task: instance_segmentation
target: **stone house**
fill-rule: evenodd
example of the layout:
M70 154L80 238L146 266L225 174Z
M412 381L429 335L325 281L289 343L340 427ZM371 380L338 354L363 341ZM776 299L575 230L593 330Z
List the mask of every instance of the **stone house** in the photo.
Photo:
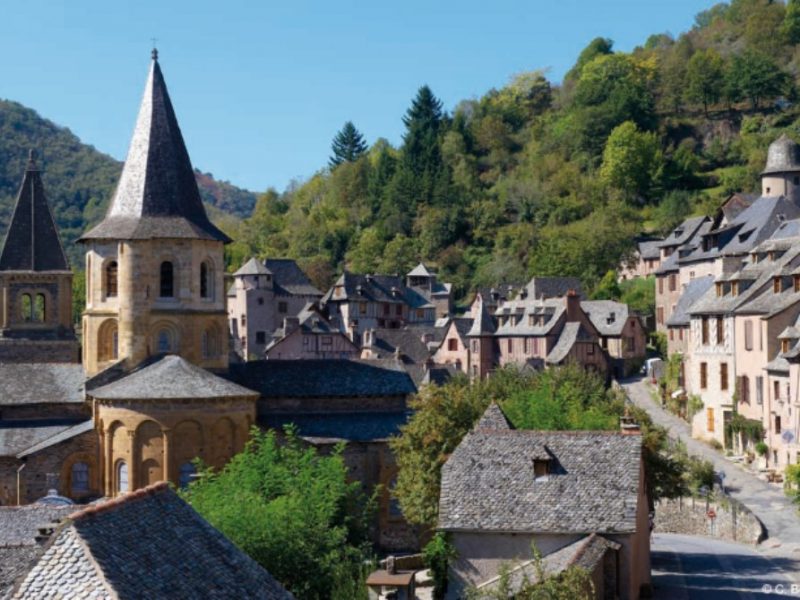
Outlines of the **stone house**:
M636 249L630 261L623 264L619 269L618 280L623 281L636 278L645 278L653 275L660 265L661 257L661 251L659 245L663 240L650 238L641 238L636 240Z
M358 346L334 326L330 322L316 304L308 304L296 317L288 317L284 319L282 326L274 332L264 354L267 359L301 360L339 358L357 358L360 352Z
M282 431L285 426L292 424L297 427L298 433L307 443L325 452L331 451L340 441L345 443L344 459L353 481L360 481L366 493L372 493L378 485L382 486L375 523L375 543L386 551L405 551L418 549L417 532L404 519L397 504L389 494L397 473L397 467L388 443L389 438L398 434L400 426L406 423L409 415L407 400L417 389L407 371L395 360L273 360L233 364L227 377L236 383L259 393L257 422L263 427Z
M765 441L770 449L767 456L768 463L775 467L779 467L800 462L800 416L797 409L800 404L797 385L791 382L797 382L800 374L800 317L793 324L789 326L778 336L779 348L777 355L765 367L767 381L765 394L766 402L764 409L767 428Z
M271 344L276 331L283 326L285 319L297 318L309 303L317 303L323 294L315 287L294 260L273 258L262 261L252 258L233 274L234 283L227 292L227 307L230 333L234 352L243 360L263 358L267 346Z
M518 296L525 288L523 284L503 283L493 287L482 287L477 289L469 306L468 315L475 319L479 314L481 305L485 306L488 313L493 316L499 305Z
M609 355L612 373L615 378L621 378L637 371L645 359L647 338L644 324L639 316L630 312L627 304L608 300L581 301L581 308L588 316L600 335L600 345Z
M489 311L490 306L483 303L482 296L478 295L476 299L476 304L473 308L476 312L475 316L465 318L461 317L452 319L446 331L444 339L434 355L433 360L438 364L451 365L474 380L486 378L494 367L497 359L497 343L495 339L496 329L494 321Z
M417 325L394 329L370 329L364 333L360 358L367 360L385 360L392 359L398 361L409 374L417 387L430 382L442 383L450 377L452 371L435 363L435 353L442 343L443 330L439 327L426 325Z
M211 595L269 600L288 600L294 597L265 570L206 521L163 482L119 498L73 512L60 523L51 526L48 540L44 544L34 566L14 588L10 597L17 600L55 596L89 598L197 598Z
M532 431L514 430L497 405L492 405L449 457L442 470L438 529L450 534L457 556L451 563L447 598L460 598L471 588L490 589L505 566L525 570L532 557L532 543L541 552L546 566L554 574L579 558L590 547L594 558L585 565L596 585L595 597L640 598L650 586L649 509L645 483L641 436L636 433Z
M406 275L406 286L413 289L426 298L434 305L436 318L449 317L453 312L453 300L452 283L439 283L437 275L422 263L420 263Z

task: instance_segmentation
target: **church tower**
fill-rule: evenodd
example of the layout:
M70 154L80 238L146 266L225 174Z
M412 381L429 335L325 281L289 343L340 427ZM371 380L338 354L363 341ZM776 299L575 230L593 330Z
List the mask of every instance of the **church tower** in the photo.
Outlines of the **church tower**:
M76 362L78 358L78 345L72 325L72 273L59 238L55 223L47 202L35 154L31 151L15 207L0 254L0 362Z
M478 298L479 304L477 312L470 330L466 335L470 343L469 362L469 375L471 380L484 379L490 374L494 367L496 352L494 335L496 331L494 323L480 294Z
M800 206L800 146L785 134L783 134L769 146L766 165L761 174L762 196L771 197L784 196Z
M89 376L124 358L135 365L153 355L176 354L203 368L225 370L228 364L227 314L225 304L223 246L231 240L210 222L204 209L189 158L159 65L157 51L153 50L152 61L132 139L121 177L104 219L79 240L86 245L87 302L83 320L84 347L83 362Z

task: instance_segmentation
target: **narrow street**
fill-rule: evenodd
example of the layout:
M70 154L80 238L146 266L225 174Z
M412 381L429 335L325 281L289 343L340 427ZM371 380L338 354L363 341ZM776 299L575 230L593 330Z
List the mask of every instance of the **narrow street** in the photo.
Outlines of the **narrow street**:
M795 583L800 584L800 518L796 507L786 496L781 487L769 484L757 478L755 474L728 460L720 453L701 441L691 438L689 425L683 420L661 408L651 395L651 389L642 377L625 379L621 383L631 401L648 412L655 423L666 428L672 438L679 439L685 443L689 453L711 461L716 471L725 473L725 487L730 496L746 505L766 527L768 538L758 548L760 555L776 561L776 566L786 573L796 573ZM694 538L700 543L712 543L702 538Z

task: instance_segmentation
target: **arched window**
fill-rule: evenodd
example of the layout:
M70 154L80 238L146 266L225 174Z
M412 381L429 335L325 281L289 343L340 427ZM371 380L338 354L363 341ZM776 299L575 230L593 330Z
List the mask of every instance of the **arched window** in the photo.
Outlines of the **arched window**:
M168 261L161 262L160 273L160 297L174 297L174 281L173 264Z
M128 474L128 464L124 461L120 461L117 465L117 493L123 493L129 491Z
M202 353L203 358L211 358L216 357L219 353L218 337L213 329L203 331L201 339Z
M44 294L40 293L36 295L32 320L36 322L44 322L46 319L46 303Z
M157 349L158 353L167 353L172 351L173 346L172 341L172 337L170 331L166 329L162 329L158 331L157 340Z
M181 465L179 469L179 486L183 488L187 487L193 480L196 473L195 465L191 462L186 462Z
M104 362L118 359L118 328L117 324L112 318L102 323L98 331L98 341L97 345L98 361Z
M33 301L30 295L26 293L21 295L20 302L20 317L22 321L29 322L32 320L33 314Z
M111 261L106 267L105 275L106 293L106 297L116 297L118 292L118 263L115 261Z
M89 467L87 463L83 462L77 462L72 465L71 474L71 492L73 496L78 496L86 494L89 492Z
M200 266L200 292L201 298L211 298L212 294L211 269L208 262L204 261Z

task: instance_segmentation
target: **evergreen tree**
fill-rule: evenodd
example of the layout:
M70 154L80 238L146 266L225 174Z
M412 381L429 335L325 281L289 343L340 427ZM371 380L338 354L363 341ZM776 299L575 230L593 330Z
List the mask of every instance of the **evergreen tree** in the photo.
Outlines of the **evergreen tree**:
M347 121L342 128L333 139L332 146L333 155L329 159L330 166L335 167L344 162L353 162L363 155L367 148L363 135L359 132L351 121Z
M697 51L688 62L685 94L689 101L702 102L704 109L704 113L708 115L708 105L715 103L719 100L722 93L723 84L724 66L721 56L713 49Z
M781 31L788 43L792 44L796 44L800 42L800 0L788 0L786 7L784 19L781 27Z

